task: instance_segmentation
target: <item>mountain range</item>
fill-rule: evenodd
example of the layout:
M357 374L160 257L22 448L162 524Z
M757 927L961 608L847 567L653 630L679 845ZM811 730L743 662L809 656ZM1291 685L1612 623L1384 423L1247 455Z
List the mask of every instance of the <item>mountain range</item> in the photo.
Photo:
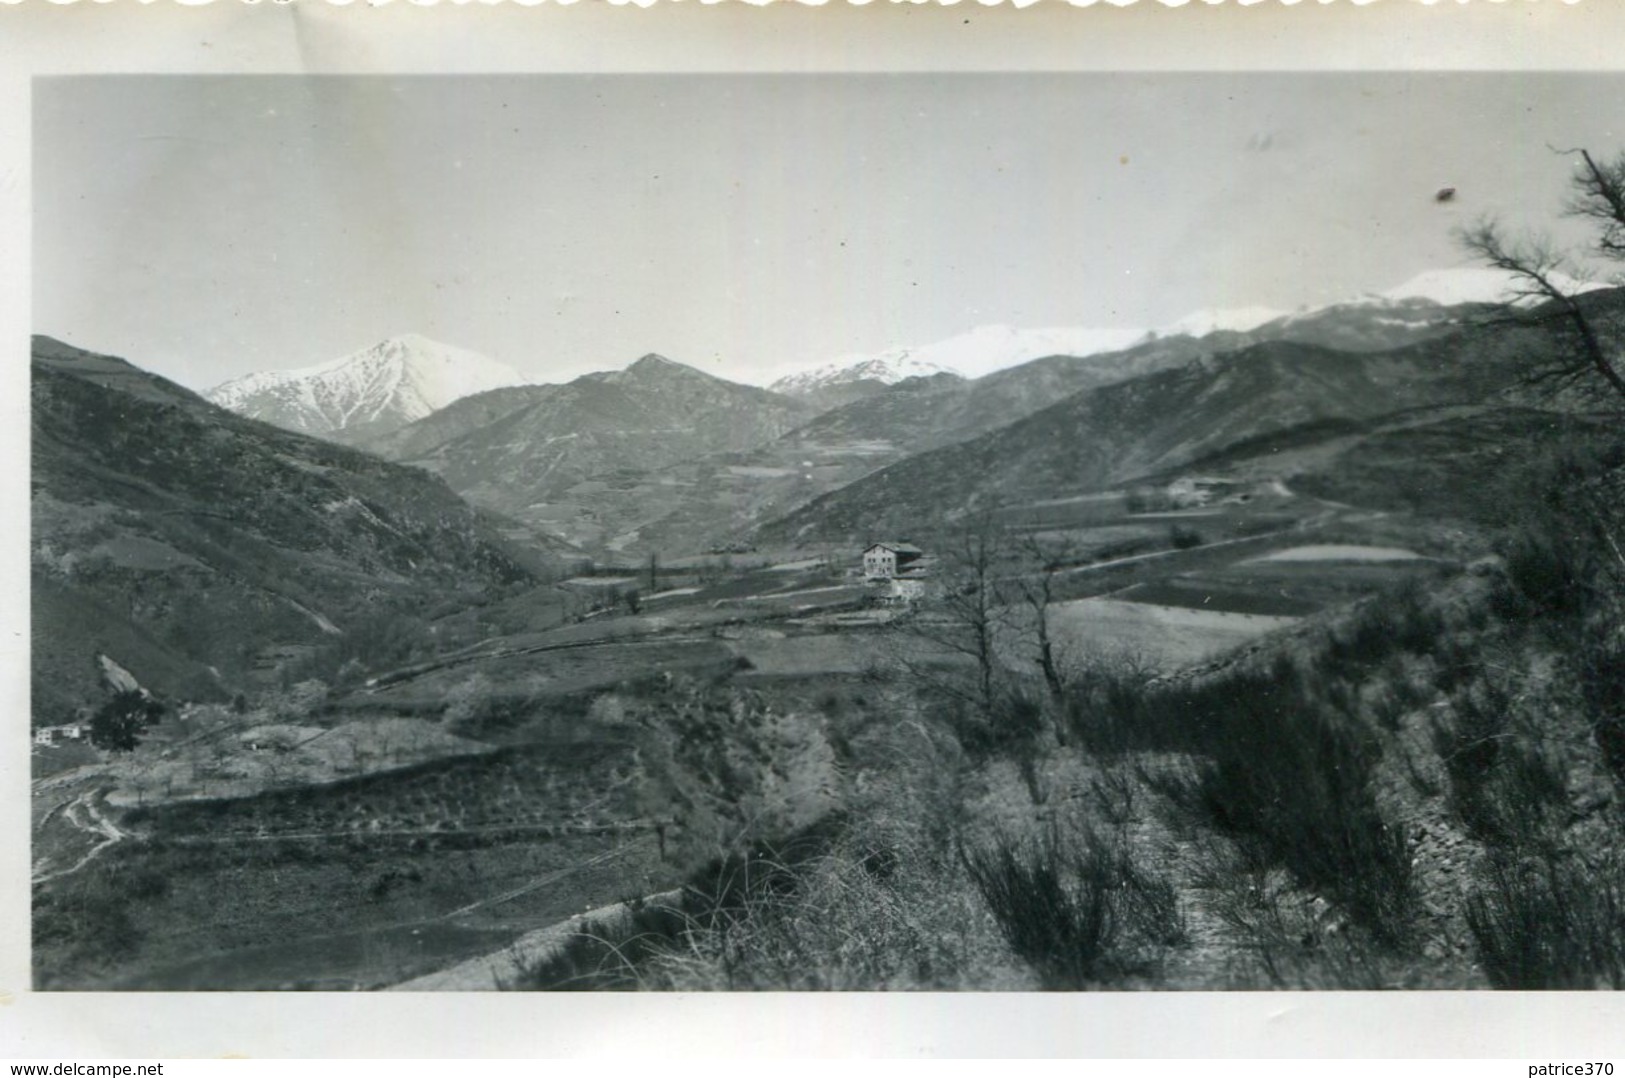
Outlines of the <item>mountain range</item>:
M1143 377L1264 341L1287 340L1350 351L1382 350L1449 332L1478 308L1445 307L1426 299L1369 299L1271 319L1250 329L1146 337L1126 349L1080 355L1052 353L971 380L917 357L858 365L821 388L805 382L795 396L733 383L654 355L619 370L586 375L565 385L512 385L466 396L417 420L355 440L357 445L388 459L429 469L475 504L542 529L561 540L605 554L694 550L737 543L756 526L913 455L986 434L1083 391ZM983 344L1006 347L1005 356L1065 343L1061 334L985 334ZM1273 311L1203 319L1243 326ZM1074 339L1091 348L1104 338ZM829 391L852 390L845 401Z
M1149 340L1258 332L1270 340L1283 335L1278 324L1313 322L1351 307L1390 307L1409 321L1427 317L1428 309L1497 303L1505 297L1512 282L1509 274L1486 268L1468 267L1427 271L1385 291L1292 312L1265 307L1197 309L1172 323L1153 327L1066 327L1023 329L1002 325L984 326L930 345L895 348L873 354L850 356L781 378L768 387L786 394L830 400L831 391L844 386L844 396L834 402L854 399L853 385L892 385L907 378L947 372L973 379L1045 357L1059 355L1083 356L1124 351ZM1558 274L1553 282L1573 293L1599 287Z
M850 541L881 534L922 534L965 512L1169 479L1224 457L1228 466L1259 458L1278 479L1280 439L1293 434L1296 444L1337 445L1339 457L1349 451L1348 441L1378 418L1449 408L1523 409L1538 402L1526 385L1526 375L1565 346L1560 329L1548 323L1523 327L1473 323L1427 333L1400 347L1355 351L1281 337L1202 356L1192 362L1081 392L989 432L913 455L830 492L755 530L755 539L763 544ZM1615 290L1587 296L1586 304L1598 324L1625 317L1625 291ZM1323 454L1306 469L1325 468Z
M893 348L877 353L849 356L780 378L766 388L825 409L868 396L905 380L947 373L972 379L1055 355L1088 356L1126 351L1144 342L1175 337L1260 333L1271 339L1284 335L1275 326L1280 322L1304 323L1349 306L1390 307L1412 320L1427 316L1425 308L1496 302L1507 291L1508 277L1491 269L1431 270L1385 292L1291 313L1260 307L1200 310L1160 327L1078 327L1026 328L987 325L929 345ZM351 355L309 367L261 372L234 378L207 391L207 398L225 408L290 429L355 445L377 439L464 398L490 390L530 385L533 380L494 359L407 333ZM1563 277L1558 283L1576 290L1592 287Z
M850 358L781 379L766 389L727 381L656 355L559 385L529 383L516 370L412 334L314 368L245 376L211 390L209 400L253 418L348 445L434 474L471 503L559 540L604 555L691 551L736 544L752 536L803 535L763 526L846 498L871 519L876 511L861 481L903 466L913 488L920 457L1011 435L1019 424L1115 386L1184 386L1170 372L1201 379L1220 356L1234 356L1237 373L1251 372L1265 354L1295 357L1258 368L1303 373L1343 394L1314 413L1352 417L1375 413L1395 401L1366 401L1367 357L1457 334L1506 291L1507 279L1492 270L1429 272L1386 292L1288 314L1265 308L1200 311L1158 330L983 327L936 344ZM1284 421L1311 395L1312 384L1268 386L1254 378L1246 390L1279 405L1272 419ZM1130 464L1148 469L1183 457L1170 444L1160 456L1117 460L1090 475L1104 482L1122 478ZM1192 452L1265 430L1239 418L1207 440L1191 439ZM1103 425L1144 450L1155 440L1159 421L1147 412L1140 434ZM1072 416L1086 442L1104 421L1085 411ZM1084 454L1069 460L1070 481L1084 481ZM1055 428L1043 436L1071 446L1080 435ZM1298 351L1249 351L1270 343L1303 346ZM888 496L883 520L906 503ZM965 473L974 485L983 471L979 464ZM1439 396L1424 388L1416 404ZM1211 386L1213 399L1231 399Z
M1424 300L1377 304L1354 303L1281 318L1247 332L1221 331L1199 338L1183 336L1150 339L1122 351L1083 356L1053 355L970 380L948 373L904 380L824 411L782 437L747 451L696 457L641 476L621 475L616 482L578 495L574 510L586 512L626 549L689 550L747 542L754 526L913 456L995 431L1077 394L1141 379L1269 341L1286 341L1356 353L1381 351L1453 333L1480 309L1474 306L1445 308Z

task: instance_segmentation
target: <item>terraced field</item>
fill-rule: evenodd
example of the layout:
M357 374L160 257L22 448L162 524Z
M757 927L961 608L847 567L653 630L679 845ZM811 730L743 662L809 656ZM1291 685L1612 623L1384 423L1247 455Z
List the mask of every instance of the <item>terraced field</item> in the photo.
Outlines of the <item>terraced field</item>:
M126 821L163 841L215 843L246 836L263 838L390 834L413 835L497 833L510 829L534 829L549 833L610 828L635 819L627 788L632 771L631 746L623 741L600 741L548 744L501 750L480 756L448 759L345 782L273 791L256 797L180 803L129 812Z
M1090 657L1134 659L1160 670L1172 670L1202 662L1262 635L1294 624L1298 617L1247 613L1096 598L1058 604L1051 611L1052 629L1063 657L1076 663Z
M585 907L655 889L668 880L653 834L638 822L629 744L607 739L500 751L331 784L271 792L254 797L173 804L126 811L120 821L128 836L83 868L42 888L34 911L44 988L232 989L378 987L478 954ZM99 932L121 941L117 947L85 947Z

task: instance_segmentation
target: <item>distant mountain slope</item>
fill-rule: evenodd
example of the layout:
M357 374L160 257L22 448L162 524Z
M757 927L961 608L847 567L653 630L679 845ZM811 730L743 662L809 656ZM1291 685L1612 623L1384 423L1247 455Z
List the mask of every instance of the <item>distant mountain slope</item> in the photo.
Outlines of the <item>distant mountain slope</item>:
M481 517L435 477L233 414L174 384L117 359L36 337L32 374L32 552L36 713L60 712L97 696L95 655L106 652L158 692L189 694L233 686L267 645L313 643L343 632L391 597L475 595L532 579L523 555L501 539L497 524Z
M360 440L357 446L390 460L402 461L424 459L439 447L474 431L487 427L512 414L544 401L559 393L565 387L544 384L497 388L464 397L429 415L391 431Z
M1134 379L1267 340L1284 339L1327 344L1350 350L1381 350L1451 332L1480 308L1444 308L1425 300L1352 304L1277 319L1247 332L1219 331L1202 337L1178 336L1150 339L1123 351L1083 356L1052 355L968 381L951 374L908 379L888 387L872 381L873 391L823 412L777 440L745 452L727 452L698 457L651 472L618 474L614 481L573 489L570 502L623 551L689 552L740 543L756 525L915 454L960 442L1002 427L1082 391Z
M1290 341L1269 341L1226 354L1209 355L1186 365L1079 393L1026 418L973 439L914 456L816 500L758 531L762 542L832 540L891 533L923 534L960 510L997 501L1020 501L1098 489L1195 461L1247 440L1313 423L1332 420L1363 420L1422 406L1482 401L1513 386L1534 358L1553 347L1553 336L1543 330L1474 326L1387 351L1351 353ZM1598 297L1599 308L1620 306L1619 292Z
M628 474L652 471L683 460L717 452L744 451L781 436L813 414L814 407L764 389L729 382L659 356L648 355L621 371L588 374L565 385L500 390L480 395L369 444L378 453L437 472L455 490L481 505L547 529L573 543L600 544L614 538L579 498Z
M1482 308L1444 307L1424 299L1338 305L1300 314L1277 317L1245 331L1219 329L1200 335L1154 336L1122 350L1089 354L1049 354L968 382L942 377L900 386L911 391L877 393L823 413L786 437L787 442L810 448L888 442L906 454L958 441L997 428L1083 390L1124 381L1261 342L1285 340L1351 351L1383 351L1453 330Z
M251 374L224 383L207 392L208 400L232 411L291 430L353 444L383 434L428 415L468 395L500 387L524 384L527 380L512 369L483 356L411 334L388 339L364 351L313 367Z
M1444 305L1427 298L1369 298L1282 316L1244 333L1227 338L1233 347L1270 340L1287 340L1343 350L1360 352L1388 350L1444 333L1473 322L1490 309L1488 304L1471 301Z
M906 382L823 413L776 442L727 462L740 472L732 487L753 486L746 500L760 512L787 511L797 498L806 499L828 492L914 454L964 441L1017 421L1080 392L1136 379L1266 341L1285 340L1361 352L1388 349L1451 332L1479 308L1444 308L1427 301L1342 305L1306 314L1282 317L1244 332L1220 330L1201 337L1177 336L1154 338L1120 351L1081 356L1053 354L967 382L945 376ZM688 513L729 524L734 532L749 525L748 514ZM661 529L648 529L651 542Z

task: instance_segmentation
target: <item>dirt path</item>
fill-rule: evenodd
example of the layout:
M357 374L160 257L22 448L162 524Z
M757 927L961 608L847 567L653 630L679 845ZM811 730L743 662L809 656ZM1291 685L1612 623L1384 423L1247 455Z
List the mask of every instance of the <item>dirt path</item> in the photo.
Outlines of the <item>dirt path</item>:
M426 827L410 828L345 828L305 831L237 832L211 835L199 834L166 837L165 841L174 845L202 845L309 840L392 837L453 838L466 836L520 834L565 835L585 835L646 830L650 826L638 820L599 825L564 825L553 823L521 824L498 824L450 829Z
M40 872L50 863L48 858L35 863L32 884L38 885L71 875L79 871L108 848L130 836L99 810L97 802L105 796L105 789L98 788L80 795L60 807L63 820L77 830L100 839L82 858L63 870ZM54 808L47 818L56 813Z
M43 778L32 780L31 789L36 797L43 792L98 777L106 773L107 769L105 763L95 763L81 766Z
M561 948L572 938L595 926L625 918L632 911L629 903L617 902L581 913L556 924L528 933L501 950L463 962L444 970L391 986L387 991L499 991L514 983L523 973ZM638 901L645 905L674 904L682 895L679 889L645 897Z
M436 672L473 663L494 661L549 652L585 649L607 646L663 645L707 639L680 629L677 633L649 632L621 637L607 636L603 638L495 649L474 654L460 654L380 674L369 679L358 695L371 695L379 690L396 686Z
M1214 551L1252 545L1267 546L1284 536L1298 535L1335 524L1383 519L1387 512L1358 510L1338 503L1322 502L1322 509L1287 526L1260 533L1206 543L1193 548L1152 551L1063 569L1056 575L1063 578L1099 572L1125 566L1168 561L1178 564L1185 561L1202 561L1206 555Z
M621 856L632 843L628 842L617 846L602 854L555 872L545 874L518 887L494 896L484 898L444 914L437 920L448 920L469 914L487 907L500 905L539 889L584 869L598 865Z
M1305 526L1301 523L1293 527L1274 530L1249 536L1206 543L1199 547L1158 551L1117 558L1062 570L1055 575L1065 577L1103 571L1128 565L1162 561L1179 561L1197 560L1204 554L1241 545L1266 545L1279 537L1298 533Z

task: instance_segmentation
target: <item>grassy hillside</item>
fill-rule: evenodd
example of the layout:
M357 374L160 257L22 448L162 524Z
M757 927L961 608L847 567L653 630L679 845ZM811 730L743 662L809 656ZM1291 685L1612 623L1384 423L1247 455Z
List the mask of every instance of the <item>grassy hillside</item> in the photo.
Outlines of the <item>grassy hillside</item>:
M439 446L472 430L492 424L509 415L541 402L559 392L563 387L551 385L501 387L465 397L423 418L384 435L365 440L360 446L389 460L409 460L423 457Z
M238 684L263 647L332 640L380 604L486 594L532 581L525 557L489 523L428 474L232 415L177 386L115 358L87 353L48 339L36 339L33 375L32 549L35 675L42 717L97 698L95 655L104 651L154 687L178 693L211 684L217 692Z
M541 746L444 761L365 778L244 797L133 810L120 822L141 837L118 844L91 868L52 884L38 894L33 917L39 988L165 990L315 988L374 988L502 945L527 928L561 919L603 893L664 882L652 838L635 829L624 773L629 766L627 746L602 742Z
M1325 458L1295 467L1288 453L1281 463L1293 488L1307 494L1380 509L1483 522L1504 521L1508 506L1497 495L1497 479L1531 454L1548 455L1566 446L1582 449L1606 443L1617 428L1617 420L1604 414L1579 414L1512 407L1422 410L1379 422L1347 445L1326 447Z

